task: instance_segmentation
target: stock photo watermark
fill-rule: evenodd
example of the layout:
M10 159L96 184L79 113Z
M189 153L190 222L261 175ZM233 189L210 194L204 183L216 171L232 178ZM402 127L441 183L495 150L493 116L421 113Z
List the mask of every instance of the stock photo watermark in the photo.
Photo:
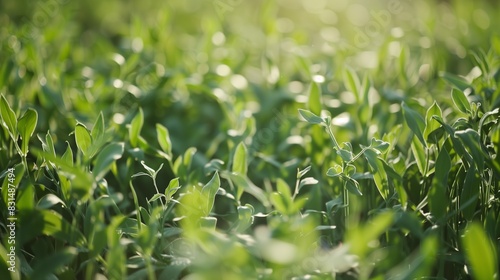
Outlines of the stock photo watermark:
M8 243L7 252L7 258L8 270L12 272L16 272L16 224L17 220L16 213L16 187L15 183L16 179L15 170L14 168L9 168L6 175L7 185L7 208L8 214L7 221L7 245Z
M390 24L393 17L402 13L405 9L405 5L406 0L390 0L387 4L386 9L382 10L374 10L370 11L370 17L368 21L363 28L357 28L356 33L354 37L354 46L358 49L363 49L371 45L375 39L381 37L385 33L387 28Z
M213 3L214 8L218 16L218 17L222 19L227 12L231 12L232 11L239 5L244 1L242 0L214 0Z
M20 40L29 40L36 39L39 35L37 31L45 27L60 13L63 6L68 4L72 0L45 0L41 1L38 1L35 7L34 12L31 18L24 18L28 28L24 30L21 36Z

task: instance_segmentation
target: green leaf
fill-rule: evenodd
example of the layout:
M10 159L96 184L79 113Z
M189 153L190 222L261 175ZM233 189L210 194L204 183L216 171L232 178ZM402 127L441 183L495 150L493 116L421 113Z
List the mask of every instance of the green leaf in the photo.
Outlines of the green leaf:
M370 148L372 148L378 154L386 152L390 145L389 143L382 140L379 140L373 137L371 140Z
M310 185L314 185L318 183L319 181L312 177L307 177L301 180L300 179L299 189L298 187L299 192L304 186Z
M169 202L172 197L177 191L180 187L179 180L179 178L173 178L169 183L168 187L166 188L164 193L166 198L167 203Z
M113 163L117 160L121 158L124 150L124 143L111 143L104 147L103 149L98 155L95 161L93 171L96 181L101 180L108 171Z
M200 226L203 228L214 230L215 230L217 222L217 218L215 217L201 217L200 222Z
M222 160L218 159L212 159L207 163L205 164L203 169L205 174L209 174L215 171L219 171L223 169L224 162Z
M170 158L169 161L172 157L172 146L170 138L168 129L164 126L160 124L156 124L157 138L159 144L161 148Z
M25 209L30 210L35 208L35 186L33 186L30 182L29 184L18 189L16 206L18 211L24 211Z
M374 181L377 188L380 194L385 201L387 199L390 191L389 189L387 176L382 159L378 158L376 152L370 149L365 150L364 154L369 164L372 171Z
M1 95L0 102L0 114L3 121L3 125L7 128L10 134L14 141L17 141L18 136L17 131L17 120L16 115L12 109L11 108L6 99L3 95Z
M245 176L235 173L225 173L225 177L226 175L237 187L250 194L259 200L263 205L267 207L269 204L267 197L264 191L260 188L256 186ZM237 199L239 200L239 196Z
M212 210L215 200L215 196L220 187L220 180L218 172L215 172L215 173L210 181L202 188L201 193L202 194L206 204L204 208L204 212L205 216L208 216Z
M345 182L345 186L349 192L353 194L358 196L362 196L363 195L361 191L359 189L359 184L356 180L349 177L343 177L343 178Z
M414 156L419 170L422 175L426 176L427 168L427 159L425 151L426 148L422 146L422 144L415 138L412 139L411 148L412 152Z
M56 155L52 137L49 131L47 131L47 133L45 137L45 141L43 141L39 136L39 139L42 143L42 147L44 151L46 151L51 154L55 156Z
M426 143L423 136L423 131L425 127L425 123L423 118L422 117L419 113L412 109L404 102L402 104L404 118L409 127L419 140L425 148L426 144Z
M344 70L343 75L343 80L345 88L349 91L353 93L357 102L358 103L359 103L361 94L359 89L361 87L359 78L355 72L350 68L346 67Z
M237 207L238 215L238 222L236 230L241 233L247 229L253 224L254 220L253 213L254 213L254 209L252 205L248 204L244 205L246 206L239 206Z
M22 143L21 150L24 156L26 156L28 152L29 142L29 141L35 130L37 124L38 116L37 112L36 111L32 109L28 109L24 114L19 120L18 124L18 128L19 134L20 134L22 139Z
M341 149L338 149L336 153L341 157L344 162L348 162L352 160L353 156L352 152L348 150L340 148Z
M498 272L497 262L495 249L492 242L484 231L481 224L473 223L469 225L461 239L465 250L465 255L469 265L470 265L474 278L480 280L495 279L495 276Z
M340 175L343 171L341 166L336 164L334 167L330 167L327 171L326 175L330 177L335 177Z
M310 165L308 166L302 170L298 170L297 176L297 180L298 179L302 178L305 174L311 170L311 166Z
M142 129L143 124L144 120L144 116L142 108L139 108L139 111L136 115L131 122L129 129L129 136L130 142L132 147L137 147L141 129Z
M237 146L235 151L234 154L232 166L232 172L234 172L242 175L246 175L247 173L247 151L246 147L243 142L240 142Z
M308 123L313 124L319 124L324 123L324 120L322 118L307 110L299 109L299 113Z
M96 140L104 137L105 128L104 123L104 119L103 114L101 111L94 125L91 132L92 139Z
M69 143L70 142L65 142L67 143L67 147L64 153L61 158L61 159L65 161L67 165L73 166L73 152Z
M467 171L465 179L463 183L462 192L460 196L460 208L462 209L462 213L464 217L467 221L472 221L476 208L477 203L480 193L480 184L481 180L480 175L476 170L475 166L471 166Z
M469 151L472 158L477 167L478 171L484 170L485 157L488 157L483 150L481 145L480 138L479 134L475 130L471 129L467 129L464 131L456 131L454 136L458 137Z
M89 157L90 156L89 151L90 146L91 148L92 141L90 133L84 125L78 122L75 128L75 139L77 146L83 154L84 155Z
M342 197L339 196L339 197L333 199L325 203L326 208L327 212L328 213L332 213L332 211L337 209L341 207L342 207L343 204Z
M137 175L135 176L147 175L151 177L152 178L156 178L157 171L150 167L144 162L146 161L140 161L141 165L145 168L148 173L147 174L140 172L134 175ZM162 166L162 164L159 169L157 170L160 170Z
M430 142L429 137L430 134L441 126L433 117L434 116L442 117L442 113L441 109L438 104L435 101L432 106L427 110L425 120L425 128L423 133L424 139L425 139ZM438 139L434 139L434 144L436 141Z
M313 82L310 87L309 92L308 107L310 111L314 114L319 115L321 114L322 107L321 96L321 89L319 85L317 83Z
M153 202L165 196L163 195L165 194L157 193L154 195L149 200L148 198L148 202Z
M188 172L191 166L192 161L193 157L197 150L197 149L193 147L189 147L184 153L183 156L179 156L174 163L174 166L173 170L177 177L183 178L188 175Z
M16 236L20 246L29 241L43 234L64 242L70 245L83 245L85 238L78 228L73 226L57 212L50 210L41 210L37 209L32 211L24 210L19 213L20 228L24 228L28 230L19 231L17 236Z
M455 105L461 112L470 114L472 111L471 112L471 107L469 102L463 91L453 88L451 94L452 99Z
M277 180L277 189L278 193L282 194L287 201L291 203L292 201L292 196L289 185L283 180L284 179L279 178Z
M363 105L367 105L371 108L375 104L371 104L369 100L369 92L372 86L372 83L368 75L364 75L363 79L362 86L360 93L361 94L360 99L361 100L363 101Z
M272 192L270 196L270 200L272 204L276 210L277 211L283 214L288 214L289 205L287 205L287 203L283 196L280 193L276 192Z
M48 194L44 196L38 201L38 202L36 207L39 209L46 209L50 208L55 205L60 203L61 205L66 206L64 202L57 196L53 194Z
M451 167L451 160L448 151L443 147L438 155L435 166L435 172L429 192L428 196L429 202L430 211L437 219L441 219L446 215L448 206L447 187L448 175L450 171Z
M463 91L472 86L463 78L452 74L451 73L441 72L440 75L443 79L447 81L450 85L454 86Z
M453 144L453 148L457 154L461 157L465 157L467 161L468 162L472 164L472 159L469 153L466 152L464 147L463 145L456 136L456 131L450 125L446 124L442 118L440 117L434 116L436 117L432 117L441 124L446 132L448 133Z
M60 158L49 152L41 152L40 150L34 149L34 153L39 157L43 158L47 161L49 161L58 166L60 170L59 171L61 177L67 178L61 180L61 185L64 186L63 191L67 189L67 184L71 184L71 188L72 194L76 199L80 199L84 202L89 198L93 191L94 186L95 188L94 180L91 173L87 172L83 169L69 164L64 160ZM68 181L63 185L62 181ZM76 181L75 178L79 178Z

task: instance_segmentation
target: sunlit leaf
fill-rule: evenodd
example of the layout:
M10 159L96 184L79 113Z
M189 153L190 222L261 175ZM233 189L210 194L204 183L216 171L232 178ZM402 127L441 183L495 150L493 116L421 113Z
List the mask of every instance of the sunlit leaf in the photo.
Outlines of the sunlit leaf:
M165 194L167 202L168 202L177 191L180 187L179 182L179 178L173 178L169 183L169 184L165 190Z
M453 88L451 94L452 99L455 105L461 112L466 113L471 113L471 107L469 102L463 91Z
M29 141L35 130L37 124L38 118L38 113L34 110L29 108L19 120L18 123L18 130L20 135L22 139L21 152L25 155L28 153Z
M343 79L344 85L346 89L354 94L356 100L359 102L360 98L360 87L361 87L359 78L355 72L350 68L346 67L343 72Z
M94 140L100 139L104 137L105 128L104 123L104 119L103 114L101 111L96 121L95 122L93 127L91 131L91 135Z
M161 148L170 158L171 160L172 156L172 146L170 138L168 129L162 125L160 124L156 124L157 138L159 144Z
M14 112L3 95L1 95L0 102L0 114L3 121L4 126L6 127L13 138L14 141L17 141L18 134L17 129L17 120L16 116Z
M470 266L475 279L483 280L490 279L495 279L495 276L498 272L496 253L492 242L484 231L481 225L476 223L472 223L467 228L462 238L462 242L465 249L465 253L468 263Z
M335 177L339 175L343 172L342 167L339 165L335 165L334 167L330 167L327 171L326 175L331 177Z
M103 178L106 173L107 173L111 166L116 160L120 159L123 153L124 149L124 143L111 143L106 146L98 155L96 159L94 164L93 173L97 181Z
M438 104L435 101L432 106L428 109L426 113L425 124L425 128L423 134L425 140L429 141L431 133L437 129L441 126L433 117L434 116L442 117L442 114L441 109Z
M215 173L210 181L202 188L201 193L206 201L205 200L206 205L203 207L205 216L208 216L212 210L215 200L215 196L220 186L220 180L218 172L215 172Z
M467 88L471 87L469 83L463 78L450 73L442 72L441 71L440 76L445 80L451 85L456 87L462 91L466 90Z
M307 110L299 109L299 112L302 117L309 123L314 124L319 124L324 122L322 118Z
M309 91L308 108L312 113L316 115L320 115L321 113L322 108L321 95L321 90L320 86L316 83L312 81Z
M423 131L425 127L425 123L423 118L422 117L419 113L412 109L404 102L402 104L404 118L409 127L424 147L426 146L426 143L423 136Z
M89 156L90 156L89 151L90 146L91 148L92 141L90 133L84 125L78 122L75 128L75 139L77 146L84 155Z
M240 142L237 146L234 153L232 171L236 173L238 173L242 175L246 175L247 173L247 151L246 147L243 142Z
M137 147L141 130L144 122L144 116L142 108L141 109L140 107L138 112L132 120L129 129L129 135L130 143L132 147Z

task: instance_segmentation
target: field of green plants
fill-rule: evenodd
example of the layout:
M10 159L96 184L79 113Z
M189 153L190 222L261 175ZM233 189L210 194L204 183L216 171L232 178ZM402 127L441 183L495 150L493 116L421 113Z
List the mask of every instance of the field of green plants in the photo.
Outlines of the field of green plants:
M244 1L240 0L130 1L19 0L0 3L0 279L348 279L500 279L500 5L497 1L319 0Z

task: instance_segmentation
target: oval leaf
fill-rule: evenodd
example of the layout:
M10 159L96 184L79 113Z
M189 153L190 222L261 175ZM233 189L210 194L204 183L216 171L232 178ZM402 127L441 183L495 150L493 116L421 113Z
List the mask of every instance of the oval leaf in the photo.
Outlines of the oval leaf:
M138 142L139 138L140 132L142 128L144 120L144 115L142 109L143 108L139 108L139 111L134 118L131 123L129 129L129 137L132 147L137 147Z
M160 124L156 124L157 138L157 140L161 148L170 158L172 157L171 142L168 129L164 126Z
M242 175L246 175L247 173L247 151L246 147L243 142L240 142L237 146L234 155L233 160L232 171L236 173L238 173Z
M442 113L441 109L435 101L432 106L427 110L425 120L424 138L429 141L429 136L430 134L441 126L433 117L434 116L442 117Z
M319 85L317 83L313 82L310 87L309 92L309 94L308 107L311 112L317 115L320 115L322 106L321 99L321 89Z
M16 116L14 112L3 95L1 95L0 102L0 114L4 124L10 133L13 138L14 141L17 141L17 121Z
M497 264L495 252L490 240L480 224L473 223L465 232L462 237L462 241L465 248L465 254L469 264L472 269L472 273L475 277L475 279L495 279L495 275L497 272Z
M93 173L97 182L104 177L113 162L121 158L124 150L124 143L112 143L103 148L103 149L98 155L95 161L95 164L93 169Z
M302 117L309 123L314 124L319 124L324 122L322 118L307 110L299 109L299 112Z
M220 179L217 171L216 171L212 178L202 189L201 193L204 199L206 204L203 210L205 215L208 216L212 210L214 204L215 198L215 196L220 186Z
M29 145L29 141L35 130L38 118L38 115L36 111L32 109L28 109L24 114L19 120L18 125L18 129L19 133L21 136L22 140L22 144L21 149L23 153L23 155L27 155Z
M80 150L85 156L89 156L89 150L92 141L90 133L84 125L78 122L75 128L75 138L77 146Z
M463 91L459 90L460 89L453 88L451 93L452 99L454 103L459 110L464 113L468 113L471 112L471 107L469 102Z
M404 118L409 127L419 140L425 148L426 144L423 135L423 131L425 127L425 123L423 118L422 117L419 113L412 109L404 102L402 104Z

